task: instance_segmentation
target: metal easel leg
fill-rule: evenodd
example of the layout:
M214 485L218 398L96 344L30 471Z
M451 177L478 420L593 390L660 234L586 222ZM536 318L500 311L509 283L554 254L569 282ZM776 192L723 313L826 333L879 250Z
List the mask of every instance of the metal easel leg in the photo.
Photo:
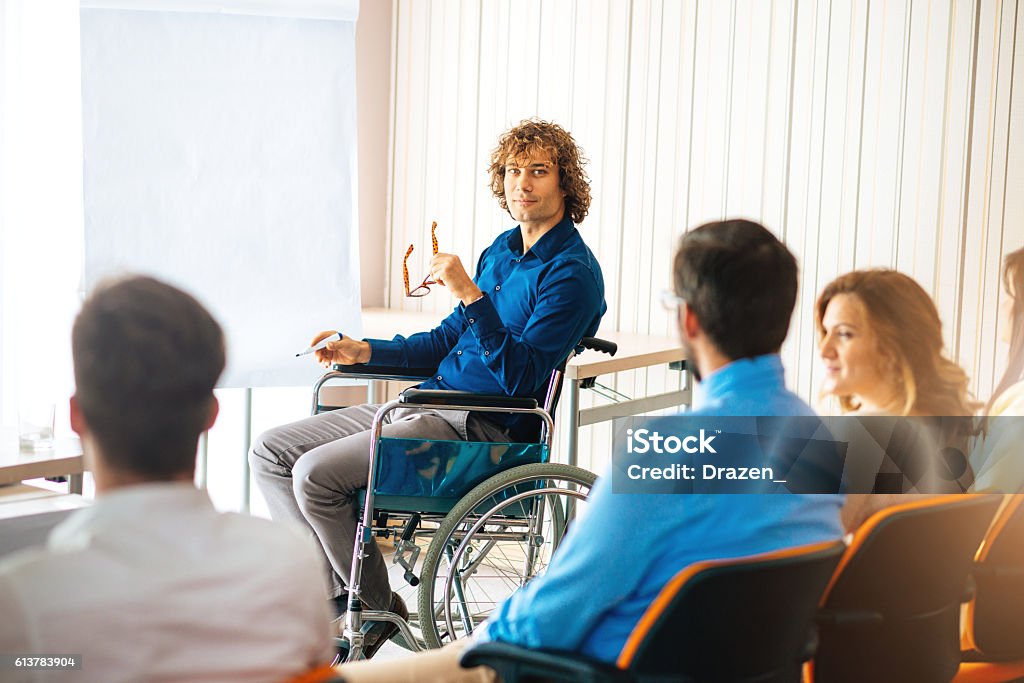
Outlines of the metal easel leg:
M251 502L251 475L248 457L252 439L252 387L245 388L243 439L244 446L243 453L242 501L241 511L247 514L250 510Z
M205 431L200 434L199 441L199 449L197 467L197 486L202 490L206 490L208 485L208 450L209 432Z

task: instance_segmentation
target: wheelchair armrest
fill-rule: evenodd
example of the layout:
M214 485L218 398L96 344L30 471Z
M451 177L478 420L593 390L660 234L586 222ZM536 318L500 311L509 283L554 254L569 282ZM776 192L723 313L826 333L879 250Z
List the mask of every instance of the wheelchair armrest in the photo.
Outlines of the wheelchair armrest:
M510 683L523 679L603 683L614 683L634 680L628 673L611 665L573 653L536 651L501 642L485 642L472 645L460 656L460 665L465 668L483 665L495 670L502 681Z
M475 407L486 407L520 409L536 409L538 405L536 399L515 397L484 395L469 392L445 390L425 390L410 388L402 392L399 399L401 403L420 405L457 405Z
M431 378L435 373L435 368L422 368L359 364L349 365L333 364L332 369L337 372L358 377L371 379L413 381L421 381Z

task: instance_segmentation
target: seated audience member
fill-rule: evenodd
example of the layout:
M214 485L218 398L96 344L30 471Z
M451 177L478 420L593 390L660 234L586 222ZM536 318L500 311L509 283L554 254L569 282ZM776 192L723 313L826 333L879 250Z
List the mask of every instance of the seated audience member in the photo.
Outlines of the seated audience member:
M1009 345L1007 368L983 411L987 419L984 438L972 454L971 463L977 472L976 489L981 490L992 488L1009 494L1024 486L1024 453L1021 448L1024 438L1024 421L1012 418L1024 416L1024 295L1024 249L1019 249L1007 255L1004 261L1003 281L1006 296L1000 307L999 325L1000 339Z
M502 641L533 648L576 652L607 662L614 662L646 609L674 575L689 565L707 559L740 557L808 543L838 539L842 533L839 517L841 495L614 494L609 476L604 476L593 489L586 515L580 518L554 556L548 570L500 604L477 638ZM797 265L792 253L764 227L742 219L704 225L684 235L673 263L680 338L701 385L692 414L714 416L814 416L810 406L785 388L784 373L778 352L787 332L797 292ZM461 671L456 661L467 640L460 640L442 649L395 661L359 662L340 667L346 681L494 680L494 672L484 667Z
M193 485L197 437L214 423L219 407L212 390L225 365L224 335L213 317L190 295L149 277L133 277L99 285L85 302L73 327L72 344L76 388L70 404L71 425L81 438L88 467L95 479L97 499L94 505L75 513L52 531L46 546L9 556L0 567L0 653L71 653L81 657L79 671L4 671L5 680L136 682L151 680L279 681L330 661L332 646L326 582L315 546L304 530L233 513L218 514L206 493Z
M911 277L889 269L870 269L844 274L827 285L820 294L815 309L820 355L826 370L821 392L836 397L844 414L868 417L860 423L865 429L878 431L877 440L884 448L877 461L865 462L866 453L848 452L847 471L872 476L871 493L864 493L865 483L848 487L849 494L843 510L844 525L851 532L874 512L889 505L911 500L898 494L960 493L970 483L971 473L964 457L948 462L943 456L966 452L968 438L973 434L973 414L978 406L969 396L967 374L944 355L941 320L932 298ZM942 419L906 421L905 417ZM885 420L883 416L898 416L900 420Z
M419 386L424 389L455 390L494 395L543 398L551 371L564 361L581 338L595 334L606 309L603 278L599 265L576 227L587 215L591 197L583 153L569 132L553 123L530 118L503 134L491 156L489 169L491 193L519 225L498 235L480 256L472 279L456 254L436 253L431 262L429 282L406 295L419 296L436 283L461 302L434 330L389 340L344 338L317 352L317 360L326 366L332 363L437 368L436 375ZM269 430L255 440L250 456L253 472L274 519L294 520L312 529L321 543L340 612L345 608L358 520L355 493L367 485L370 429L378 405L363 405L324 413ZM399 409L391 413L382 428L384 437L505 442L535 438L536 420L508 414L455 411L416 411ZM407 606L389 584L386 565L376 545L370 544L361 566L360 597L366 606L408 617ZM393 624L377 621L366 635L363 651L368 659L398 630ZM314 343L334 333L326 330L313 338Z

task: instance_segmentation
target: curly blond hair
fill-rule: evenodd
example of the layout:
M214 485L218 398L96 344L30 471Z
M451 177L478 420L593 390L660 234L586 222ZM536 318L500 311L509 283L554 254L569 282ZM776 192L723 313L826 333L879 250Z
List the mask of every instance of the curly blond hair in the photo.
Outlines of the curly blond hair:
M968 390L969 379L963 369L945 356L941 320L934 302L924 289L912 278L895 270L878 268L855 271L840 276L826 286L818 298L815 311L815 320L819 341L825 334L823 319L829 303L838 294L854 295L865 307L870 325L878 341L878 362L882 364L899 390L902 415L945 416L971 416L981 405L973 400ZM860 406L852 396L839 396L843 411L856 411Z
M524 120L501 136L491 155L488 171L490 175L490 187L501 208L509 211L504 189L505 164L509 160L523 160L541 151L547 154L558 165L560 189L565 193L566 212L576 224L581 224L588 212L591 201L590 180L583 167L588 161L570 133L555 123L534 118Z

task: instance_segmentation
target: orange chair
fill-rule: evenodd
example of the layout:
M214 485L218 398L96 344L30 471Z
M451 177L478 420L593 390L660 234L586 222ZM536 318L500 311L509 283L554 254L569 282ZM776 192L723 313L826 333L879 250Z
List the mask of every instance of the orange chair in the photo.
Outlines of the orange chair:
M682 570L666 585L642 617L613 665L570 653L537 651L497 642L474 644L463 653L460 662L465 667L484 665L494 668L505 683L523 680L612 681L693 681L723 683L799 683L802 664L814 647L814 615L818 601L843 552L841 541L797 547L749 557L696 563Z
M304 673L290 679L285 683L344 683L344 680L339 672L331 665L326 664Z
M955 680L959 683L983 683L1024 679L1024 494L1009 495L976 554L972 575L975 583L974 595L965 612L962 644L964 661Z
M984 661L1008 661L1024 658L1024 564L1024 494L1012 495L997 516L976 554L973 572L975 591L973 600L968 604L965 617L965 650L969 651L972 659Z
M1008 663L974 663L964 662L960 667L952 683L1010 683L1024 681L1024 663L1020 662Z
M908 683L946 683L954 677L960 664L959 631L960 606L968 594L968 578L974 554L999 506L1000 496L983 495L952 495L933 497L887 508L873 515L857 531L825 595L819 617L819 644L813 659L807 668L807 679L817 683Z

